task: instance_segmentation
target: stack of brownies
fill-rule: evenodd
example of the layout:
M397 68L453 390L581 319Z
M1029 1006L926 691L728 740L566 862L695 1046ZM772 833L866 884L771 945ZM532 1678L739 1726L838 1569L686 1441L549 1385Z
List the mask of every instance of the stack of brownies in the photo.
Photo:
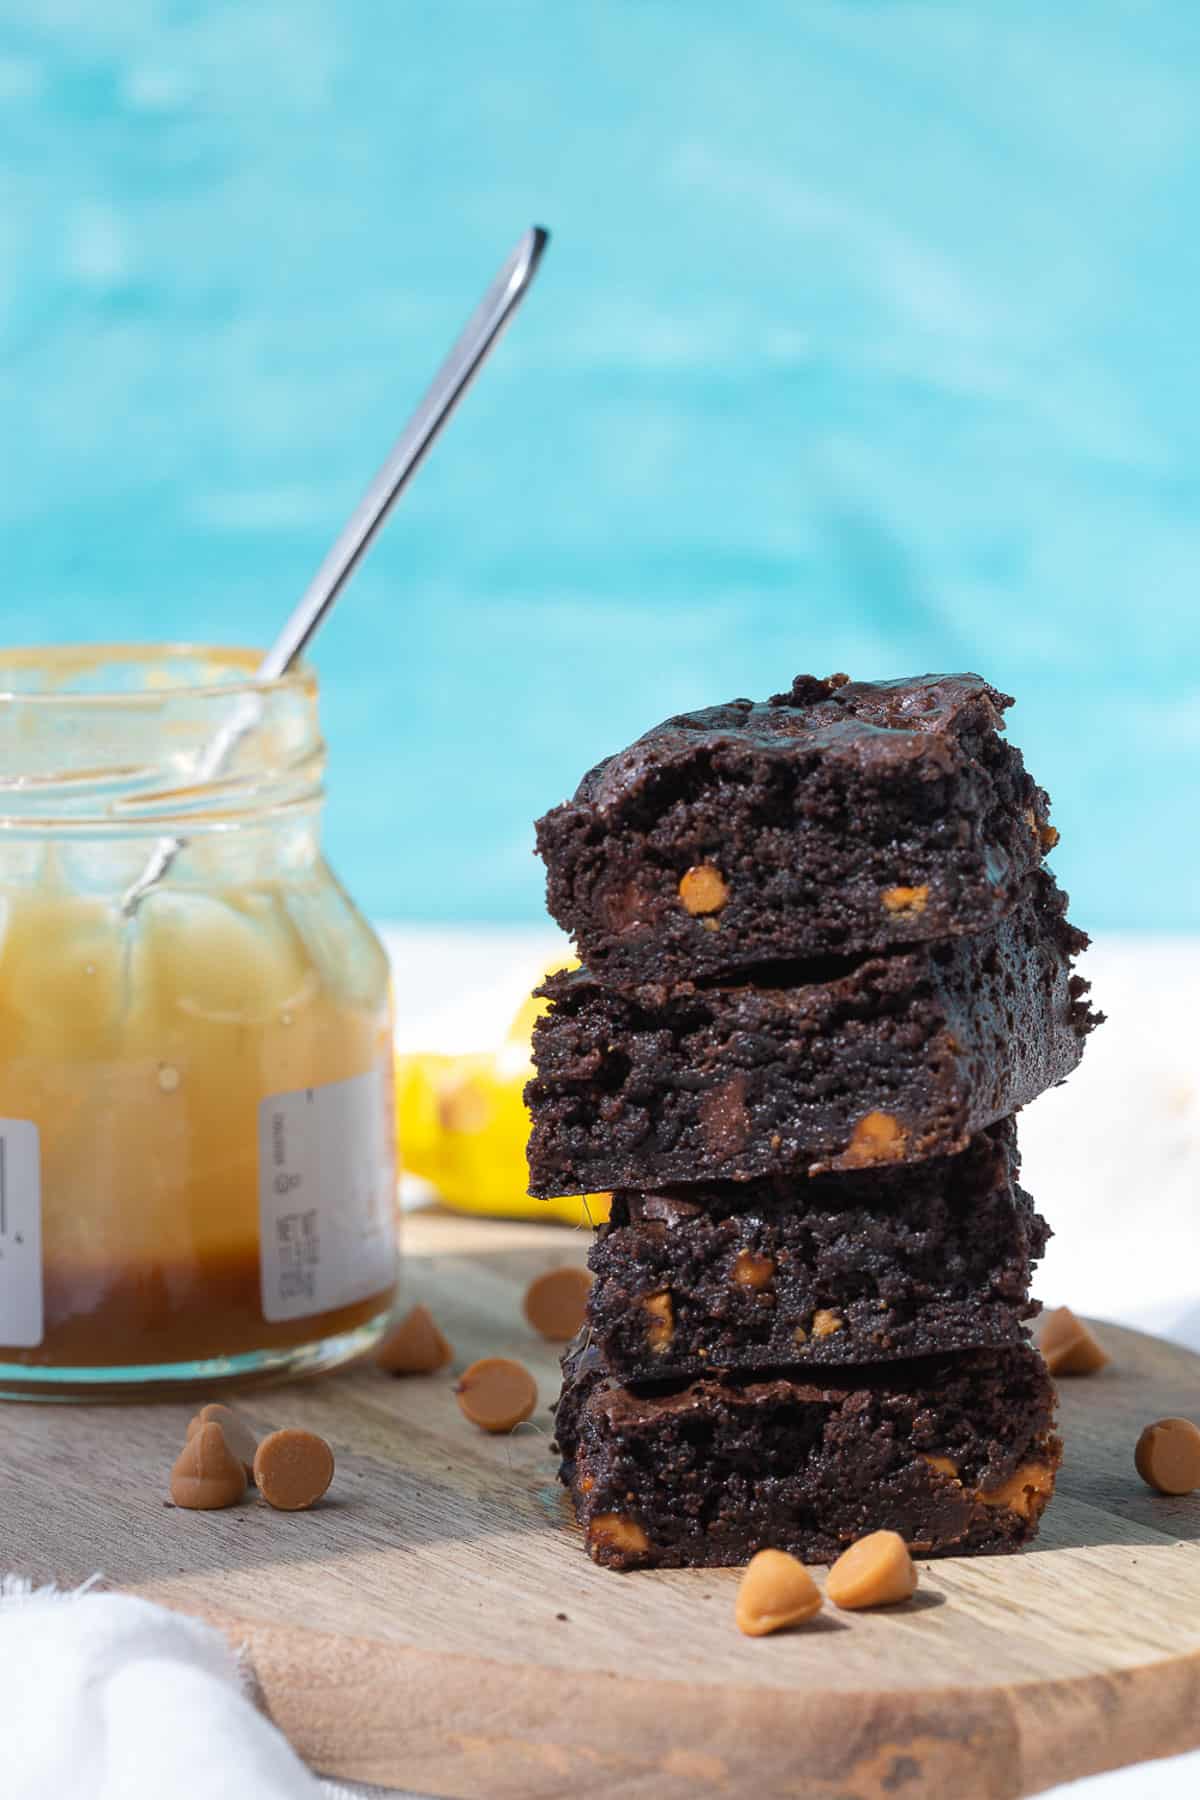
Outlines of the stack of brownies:
M740 1563L766 1545L824 1562L869 1530L894 1528L917 1553L1015 1549L1034 1535L1059 1463L1052 1384L1028 1334L1030 1277L1048 1230L1018 1181L1015 1111L1074 1068L1096 1018L1070 962L1087 940L1064 919L1065 898L1040 863L1055 840L1046 797L1001 735L1006 698L973 674L860 683L803 676L764 705L742 700L669 720L593 771L537 828L552 915L574 935L584 966L548 981L549 1011L535 1029L530 1191L539 1197L613 1189L612 1216L594 1241L588 1327L567 1353L556 1428L563 1473L594 1559L615 1567Z

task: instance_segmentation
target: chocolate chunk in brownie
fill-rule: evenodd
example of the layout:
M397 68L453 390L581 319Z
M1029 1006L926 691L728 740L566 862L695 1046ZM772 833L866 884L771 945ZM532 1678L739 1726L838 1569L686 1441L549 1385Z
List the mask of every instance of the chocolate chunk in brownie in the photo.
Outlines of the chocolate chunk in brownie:
M1088 940L1064 920L1065 898L1044 871L1038 871L1009 915L985 932L824 969L808 965L769 971L778 981L707 987L685 982L622 993L599 984L585 968L553 977L542 990L554 1003L532 1036L536 1074L526 1090L533 1126L529 1149L531 1192L537 1196L866 1167L956 1153L978 1132L1064 1078L1079 1061L1086 1033L1098 1022L1086 1003L1087 983L1070 973L1070 959Z
M765 705L742 700L671 718L585 775L573 800L555 808L537 823L537 847L548 868L548 910L576 940L582 958L598 981L621 985L720 976L768 960L874 950L986 929L1018 900L1023 880L1055 840L1046 795L1026 773L1020 753L999 736L1010 699L972 673L875 682L803 676Z
M688 1186L649 1192L616 1191L609 1223L600 1227L588 1261L595 1277L588 1301L588 1324L608 1370L624 1381L785 1366L845 1365L1028 1341L1024 1322L1040 1309L1029 1297L1030 1277L1050 1233L1030 1198L1015 1182L1015 1129L1008 1119L980 1134L957 1156L865 1172Z
M830 1562L849 1544L875 1529L897 1530L917 1556L1015 1550L1031 1540L1052 1490L1062 1447L1053 1430L1054 1392L1042 1360L1031 1347L1013 1348L821 1374L819 1380L785 1375L739 1382L728 1376L665 1389L624 1386L606 1373L594 1348L568 1357L556 1428L562 1471L593 1559L613 1568L741 1564L765 1546L786 1550L810 1562Z

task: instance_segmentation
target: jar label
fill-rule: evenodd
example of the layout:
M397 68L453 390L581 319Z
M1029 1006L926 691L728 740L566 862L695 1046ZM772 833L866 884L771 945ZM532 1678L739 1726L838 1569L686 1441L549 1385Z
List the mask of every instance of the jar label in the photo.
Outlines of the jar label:
M34 1348L43 1340L40 1141L37 1127L29 1121L0 1118L0 1344L17 1348Z
M263 1316L270 1323L334 1311L387 1289L395 1279L395 1151L391 1120L390 1068L381 1068L344 1081L268 1097L259 1106L260 1277Z

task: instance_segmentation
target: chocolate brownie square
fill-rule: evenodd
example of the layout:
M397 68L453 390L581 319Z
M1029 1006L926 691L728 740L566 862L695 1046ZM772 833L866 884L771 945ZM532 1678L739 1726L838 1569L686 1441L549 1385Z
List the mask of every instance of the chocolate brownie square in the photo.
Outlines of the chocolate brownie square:
M740 1381L728 1376L667 1388L625 1386L607 1373L593 1348L569 1356L556 1425L562 1472L593 1559L612 1568L737 1565L765 1546L785 1550L809 1562L827 1562L869 1531L895 1529L917 1556L1015 1550L1031 1540L1052 1492L1062 1446L1054 1432L1054 1391L1041 1357L1030 1347L1011 1348L915 1362Z
M798 676L790 690L762 704L743 699L669 719L585 775L573 800L554 808L537 825L537 847L548 868L548 910L575 939L582 959L598 981L618 985L715 977L775 960L874 950L988 929L1018 901L1025 878L1056 839L1045 794L1026 773L1020 754L1000 736L1010 699L973 674L871 682Z
M1014 1121L1005 1120L979 1135L957 1156L869 1171L614 1193L610 1222L600 1227L588 1261L595 1278L588 1302L588 1324L608 1371L625 1382L714 1372L866 1363L1029 1341L1024 1323L1040 1309L1029 1297L1030 1276L1050 1233L1028 1194L1017 1185Z
M972 1134L1010 1114L1076 1067L1087 1032L1099 1021L1086 1004L1087 983L1071 973L1071 958L1088 940L1065 921L1065 898L1044 871L1038 871L1012 910L988 931L832 966L776 969L777 981L706 987L680 982L621 992L603 986L585 969L553 976L541 991L554 1002L532 1034L536 1073L525 1092L531 1110L530 1191L536 1196L846 1170L953 1154L965 1148Z

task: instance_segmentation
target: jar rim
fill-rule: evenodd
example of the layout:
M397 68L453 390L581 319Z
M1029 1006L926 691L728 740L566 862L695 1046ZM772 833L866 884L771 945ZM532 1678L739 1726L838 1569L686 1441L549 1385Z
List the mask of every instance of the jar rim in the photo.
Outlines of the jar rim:
M0 649L0 706L126 708L143 704L153 706L185 694L195 699L226 699L245 694L265 695L293 692L317 692L316 670L302 660L279 677L264 679L255 674L263 653L245 646L217 645L184 640L163 641L83 642L22 646ZM72 672L81 675L104 666L168 665L205 663L230 671L232 679L168 682L128 688L80 688L69 685L66 679ZM11 674L22 670L63 675L63 685L47 690L9 685Z
M170 828L181 839L320 803L325 754L318 718L318 682L314 671L300 664L275 681L258 679L259 653L250 649L155 643L63 645L0 651L0 834L127 835ZM207 759L227 733L226 753L215 770Z

